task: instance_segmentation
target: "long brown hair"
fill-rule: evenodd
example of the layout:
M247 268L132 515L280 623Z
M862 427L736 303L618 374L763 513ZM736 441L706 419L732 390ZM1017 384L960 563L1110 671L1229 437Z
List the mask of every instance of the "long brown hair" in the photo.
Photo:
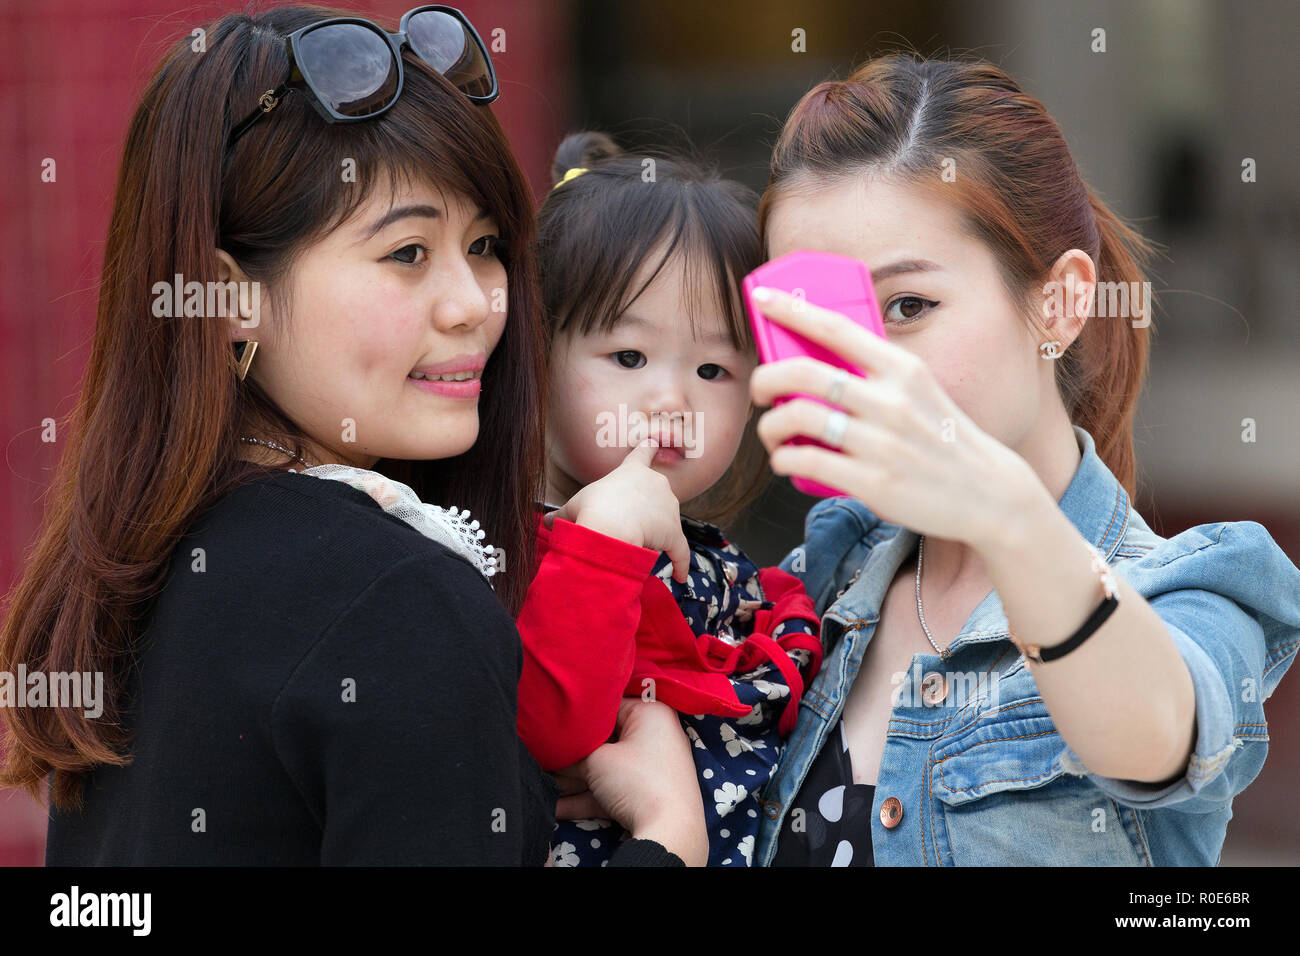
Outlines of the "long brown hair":
M720 309L733 346L742 353L756 350L742 304L740 280L762 262L755 215L757 196L745 185L722 177L716 168L685 150L675 155L663 150L626 153L606 133L582 130L568 135L557 148L551 171L557 184L572 167L589 170L551 190L538 214L543 300L548 341L566 330L581 336L614 328L631 303L675 256L683 256L685 292ZM760 496L773 479L756 427L757 415L750 415L732 463L715 484L682 507L689 516L726 526ZM642 288L631 288L645 260L661 246L665 250ZM654 189L643 179L647 159L654 159Z
M1027 317L1039 315L1029 303L1040 300L1043 282L1056 258L1075 247L1092 256L1100 282L1141 282L1154 246L1114 215L1080 176L1060 129L1040 101L1029 95L1004 71L981 59L926 59L909 52L884 55L860 65L846 80L821 82L802 97L787 119L773 153L770 180L759 207L760 233L767 248L767 224L773 205L794 176L832 180L876 168L894 181L926 189L963 209L967 227L990 247L1000 263L1004 285ZM1055 364L1057 386L1072 422L1092 434L1098 454L1131 495L1135 494L1136 466L1132 427L1148 359L1151 329L1112 320L1087 322L1080 336ZM952 160L955 180L940 179L945 160Z
M300 251L344 221L377 189L418 179L482 202L507 243L508 322L483 374L479 441L463 455L439 461L379 461L374 468L411 485L424 501L454 503L472 511L509 559L508 572L495 579L498 597L514 616L521 608L533 559L534 503L544 488L542 431L545 385L532 192L494 115L406 51L403 95L384 115L361 122L327 125L301 96L288 96L224 156L229 129L289 74L284 37L307 23L349 12L306 6L224 16L206 29L206 53L194 53L189 35L175 44L154 73L129 124L107 239L92 354L70 427L72 438L56 470L42 529L13 593L0 639L0 668L104 673L104 711L99 721L85 718L79 708L3 708L10 739L0 784L24 786L38 795L41 779L56 768L51 797L60 808L77 805L86 773L98 764L128 764L120 698L144 616L161 587L175 545L196 516L240 485L279 469L238 460L241 434L260 435L302 451L304 434L253 380L238 381L227 322L152 316L151 286L179 274L201 282L218 280L217 247L225 250L284 307L285 278ZM355 162L353 182L339 174L345 157Z

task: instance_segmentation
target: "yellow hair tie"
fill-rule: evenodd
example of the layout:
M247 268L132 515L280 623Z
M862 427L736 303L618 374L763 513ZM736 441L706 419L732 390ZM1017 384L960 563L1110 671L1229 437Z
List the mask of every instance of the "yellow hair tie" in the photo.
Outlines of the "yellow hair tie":
M553 186L553 190L561 185L578 176L588 171L587 168L577 167L568 169L563 178Z

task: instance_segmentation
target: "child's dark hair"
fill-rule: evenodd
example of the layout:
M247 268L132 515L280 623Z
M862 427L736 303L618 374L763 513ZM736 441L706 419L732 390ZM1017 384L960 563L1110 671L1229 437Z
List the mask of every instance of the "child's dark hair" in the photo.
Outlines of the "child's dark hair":
M733 345L743 351L753 351L753 337L743 311L739 282L763 261L757 227L757 195L743 184L723 178L716 169L694 159L654 152L627 154L605 133L586 131L569 134L557 149L552 167L553 181L559 183L572 168L586 169L550 191L539 212L538 235L547 344L564 331L584 335L613 328L631 303L676 255L683 255L686 292L695 302L712 301L724 317ZM756 413L748 421L735 460L715 486L682 507L693 517L723 525L732 521L763 492L772 478L765 451L755 431ZM663 244L666 249L644 286L630 288L644 261Z

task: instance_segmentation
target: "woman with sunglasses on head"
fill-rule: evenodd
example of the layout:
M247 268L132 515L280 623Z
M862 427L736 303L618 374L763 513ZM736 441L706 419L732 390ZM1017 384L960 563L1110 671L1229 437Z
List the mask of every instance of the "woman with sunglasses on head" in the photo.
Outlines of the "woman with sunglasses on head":
M1300 572L1256 521L1219 522L1161 539L1131 506L1135 475L1132 424L1147 358L1150 311L1093 307L1102 283L1140 289L1146 243L1113 214L1080 177L1060 129L1037 100L991 63L891 55L866 63L844 81L820 83L794 107L777 142L759 219L765 250L773 258L801 248L850 256L870 266L888 337L883 341L840 315L773 290L760 307L769 317L869 370L865 379L803 357L757 368L750 392L761 406L782 395L822 396L836 409L800 397L764 414L757 425L775 470L844 490L809 510L804 543L780 565L802 579L821 619L826 661L803 701L795 731L765 794L757 859L762 865L1216 865L1235 797L1259 774L1269 743L1263 706L1300 646ZM784 444L795 434L821 439L830 448Z
M543 362L531 192L488 105L497 92L495 73L476 31L450 7L416 8L395 34L330 9L285 6L256 17L229 15L210 26L202 56L179 42L148 85L128 132L108 240L91 362L43 530L13 595L0 640L0 670L102 673L102 715L71 706L4 710L8 736L1 782L37 791L50 778L49 864L544 864L558 790L515 734L521 647L515 625L533 559L534 501L541 492ZM688 742L668 707L636 702L619 715L619 742L601 747L576 770L633 835L613 864L702 864L708 847Z

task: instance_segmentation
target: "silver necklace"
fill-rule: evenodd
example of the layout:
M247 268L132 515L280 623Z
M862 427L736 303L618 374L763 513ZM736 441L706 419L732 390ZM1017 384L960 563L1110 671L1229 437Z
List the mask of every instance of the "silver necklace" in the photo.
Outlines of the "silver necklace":
M942 656L944 652L939 648L925 622L921 597L921 581L923 562L923 554L924 534L919 539L915 590L918 614L921 625L929 641L937 653Z
M250 437L240 437L242 441L258 444L279 451L300 462L305 466L309 468L313 466L302 458L283 446L276 443Z

